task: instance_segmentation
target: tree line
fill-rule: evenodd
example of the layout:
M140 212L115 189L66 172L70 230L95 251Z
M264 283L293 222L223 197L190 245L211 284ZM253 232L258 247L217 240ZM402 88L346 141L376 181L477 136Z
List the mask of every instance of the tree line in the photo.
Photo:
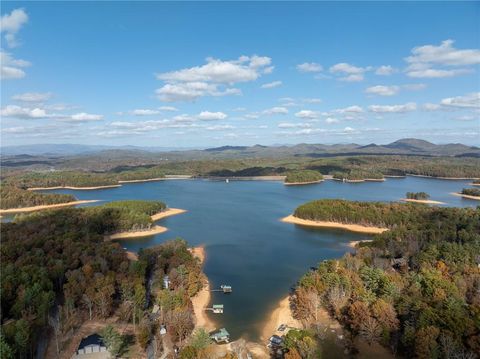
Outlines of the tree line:
M30 191L9 185L0 185L0 209L6 209L26 207L57 204L75 201L76 199L73 195L63 194L46 194Z
M292 171L288 172L285 179L285 183L293 183L312 182L319 181L323 180L323 177L321 173L317 171L311 170L298 170L296 171Z

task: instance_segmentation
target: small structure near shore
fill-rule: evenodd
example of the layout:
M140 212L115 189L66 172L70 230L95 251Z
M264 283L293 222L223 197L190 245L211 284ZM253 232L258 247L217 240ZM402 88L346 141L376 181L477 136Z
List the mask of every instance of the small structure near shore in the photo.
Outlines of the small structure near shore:
M224 305L222 304L213 304L211 308L207 308L204 310L210 310L214 313L217 314L221 314L223 313Z
M228 343L230 339L230 335L226 329L224 328L222 328L216 332L213 332L210 336L210 338L216 342L217 344L222 343Z
M95 358L109 358L110 356L104 343L101 337L96 333L82 339L77 350L75 354L72 358L79 359L84 357L87 358L94 357L91 355L95 355Z

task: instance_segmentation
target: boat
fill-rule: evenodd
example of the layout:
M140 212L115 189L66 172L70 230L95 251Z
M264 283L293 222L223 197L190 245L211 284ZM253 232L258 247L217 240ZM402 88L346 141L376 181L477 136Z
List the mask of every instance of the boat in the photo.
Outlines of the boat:
M226 179L225 182L228 183L229 183L229 179Z

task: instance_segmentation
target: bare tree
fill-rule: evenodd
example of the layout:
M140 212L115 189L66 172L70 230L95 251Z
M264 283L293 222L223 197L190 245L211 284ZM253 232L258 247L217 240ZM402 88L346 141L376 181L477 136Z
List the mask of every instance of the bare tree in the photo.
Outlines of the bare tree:
M92 311L94 303L92 299L85 293L84 295L83 293L82 300L83 302L88 309L89 311L89 320L92 320Z
M59 335L61 331L61 327L60 314L59 315L60 310L57 310L55 314L53 315L49 315L48 318L48 322L49 324L52 328L54 332L56 347L57 357L59 354L59 348L58 335Z
M366 339L369 344L371 344L379 340L381 335L381 327L378 322L375 318L369 316L369 317L361 323L360 324L360 328L359 335Z
M349 296L344 288L340 286L335 286L328 292L327 297L327 299L328 303L331 307L336 317L338 318L340 314L341 309L348 303Z

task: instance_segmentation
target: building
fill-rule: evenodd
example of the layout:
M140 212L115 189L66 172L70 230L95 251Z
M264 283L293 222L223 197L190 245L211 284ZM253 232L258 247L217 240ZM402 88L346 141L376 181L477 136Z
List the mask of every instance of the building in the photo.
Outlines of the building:
M101 336L96 333L82 339L76 352L72 359L106 359L111 357L107 349L102 340Z
M212 309L213 313L218 314L222 314L223 312L223 308L224 308L223 304L213 304Z
M225 328L222 328L216 332L212 333L209 337L217 343L228 343L230 338L230 336L228 332Z
M169 277L166 274L163 279L163 285L164 289L169 289L170 283Z

